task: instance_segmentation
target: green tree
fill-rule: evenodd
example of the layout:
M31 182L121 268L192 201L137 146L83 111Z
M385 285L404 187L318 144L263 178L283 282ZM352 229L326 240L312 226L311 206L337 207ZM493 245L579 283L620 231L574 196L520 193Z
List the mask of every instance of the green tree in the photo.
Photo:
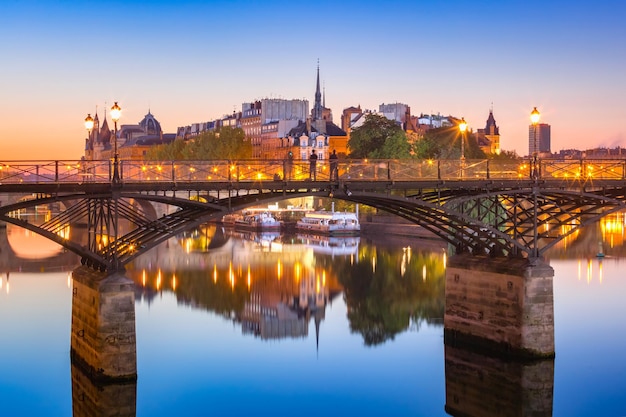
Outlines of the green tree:
M414 146L414 151L416 156L421 159L458 159L461 155L461 134L457 126L452 126L433 129L428 130L422 138ZM465 133L465 139L464 154L466 159L483 159L487 157L478 145L475 135L471 133Z
M521 158L517 155L516 151L513 151L501 150L500 154L491 154L490 153L489 158L496 160L518 160Z
M410 157L410 145L408 142L406 134L396 122L378 114L369 113L365 115L365 120L363 124L351 132L348 144L351 151L350 157L355 158L387 158L394 159Z
M252 158L252 146L250 141L246 140L244 131L240 128L223 127L218 131L205 132L191 140L186 141L182 140L176 140L169 144L156 146L148 151L147 155L147 159L156 160L205 160L228 159L232 160Z
M183 159L182 152L186 145L185 141L181 139L178 139L168 144L160 145L151 147L148 151L146 155L146 159L151 160L157 160L161 161L168 160L178 160Z

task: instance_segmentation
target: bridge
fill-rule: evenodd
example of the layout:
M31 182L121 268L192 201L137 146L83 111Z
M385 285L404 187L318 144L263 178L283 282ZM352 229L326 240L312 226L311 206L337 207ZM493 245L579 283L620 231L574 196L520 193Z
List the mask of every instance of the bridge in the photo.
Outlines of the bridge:
M539 160L538 175L531 175L531 161L465 160L339 160L338 177L331 180L328 161L317 161L317 181L310 180L308 161L259 160L167 161L119 161L119 165L106 161L0 161L0 196L4 196L0 210L0 220L31 230L59 244L80 256L82 264L97 270L111 272L123 269L128 262L172 236L233 211L288 199L309 196L335 198L365 205L389 212L422 226L453 246L457 253L525 258L532 262L541 258L545 252L566 236L610 213L626 209L626 160ZM59 213L38 223L30 221L23 213L56 204ZM68 234L69 226L85 228L88 236L86 245ZM159 216L154 205L166 207Z

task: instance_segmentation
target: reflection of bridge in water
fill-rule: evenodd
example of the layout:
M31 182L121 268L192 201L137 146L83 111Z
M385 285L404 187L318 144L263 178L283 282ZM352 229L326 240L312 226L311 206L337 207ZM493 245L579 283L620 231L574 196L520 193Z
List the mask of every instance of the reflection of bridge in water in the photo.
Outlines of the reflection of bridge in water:
M0 227L0 273L19 272L24 272L67 271L73 270L80 263L80 258L76 254L50 242L48 246L53 246L52 251L41 255L34 249L19 247L17 254L11 244L11 240L8 234L8 227ZM28 250L34 256L28 257L22 257L20 253ZM18 243L28 245L33 243L26 241ZM17 231L22 233L22 230Z

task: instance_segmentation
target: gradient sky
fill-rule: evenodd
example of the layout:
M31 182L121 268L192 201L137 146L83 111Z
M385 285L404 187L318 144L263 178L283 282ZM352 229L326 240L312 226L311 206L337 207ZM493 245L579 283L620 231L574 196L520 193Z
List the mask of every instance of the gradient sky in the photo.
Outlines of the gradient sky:
M241 103L262 98L308 99L311 108L314 98L316 67L319 58L321 80L325 87L326 106L331 108L337 125L343 109L352 105L377 110L380 103L408 103L413 114L432 113L465 117L472 129L484 128L491 106L500 131L502 148L527 155L529 115L534 105L542 112L542 122L552 125L552 152L563 149L626 146L626 1L616 0L595 2L537 1L360 1L160 1L116 0L104 2L3 0L0 4L0 150L1 159L79 159L83 154L86 135L83 123L87 113L103 115L103 109L118 101L123 110L120 124L137 124L150 109L167 133L174 133L178 126L211 120L241 108Z

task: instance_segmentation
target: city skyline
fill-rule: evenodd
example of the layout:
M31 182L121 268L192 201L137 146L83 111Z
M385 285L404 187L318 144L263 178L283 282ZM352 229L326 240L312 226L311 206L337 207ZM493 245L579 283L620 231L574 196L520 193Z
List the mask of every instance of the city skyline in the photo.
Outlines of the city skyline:
M626 30L621 21L626 5L612 0L593 6L556 1L549 4L502 2L431 2L421 5L401 0L381 4L369 1L298 3L275 1L261 5L246 1L184 1L174 5L164 1L113 1L95 9L91 3L5 2L0 6L0 52L4 58L0 71L0 152L4 159L79 159L84 153L85 130L83 121L87 113L103 115L117 101L123 109L119 124L137 124L149 110L160 122L164 132L175 133L177 127L216 119L241 109L241 103L263 98L305 99L313 103L318 58L326 106L332 109L335 124L344 108L360 105L363 109L376 110L380 104L399 102L410 106L413 114L429 113L464 117L473 131L484 127L491 107L501 133L501 148L527 155L529 115L535 105L541 113L541 122L552 126L552 150L626 146L626 129L621 121L626 111L623 100Z

